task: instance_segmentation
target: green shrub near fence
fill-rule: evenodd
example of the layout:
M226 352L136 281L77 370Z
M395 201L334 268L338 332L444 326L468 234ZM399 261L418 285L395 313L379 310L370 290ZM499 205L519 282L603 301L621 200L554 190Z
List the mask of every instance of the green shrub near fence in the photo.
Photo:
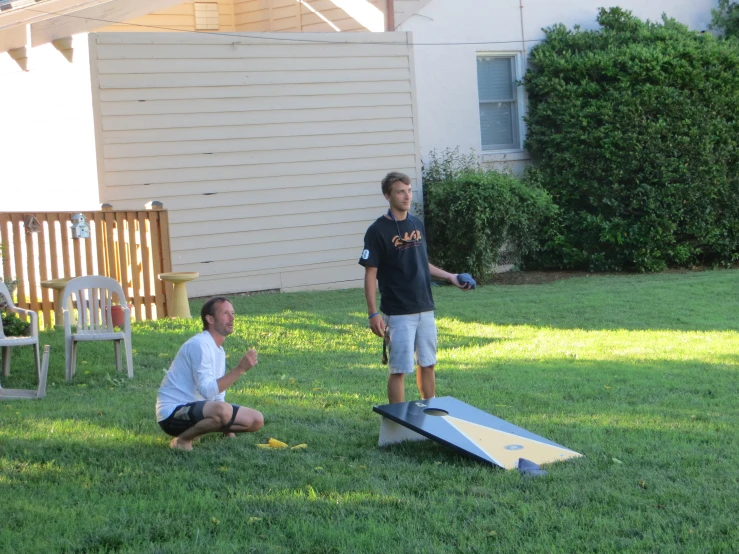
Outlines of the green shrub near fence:
M552 226L543 248L533 259L543 267L654 271L670 266L730 264L739 258L739 48L737 43L694 32L668 17L659 23L645 22L618 8L600 10L598 31L568 30L562 24L546 29L546 39L531 50L530 69L523 80L529 96L527 147L535 159L541 181L561 211L561 219Z
M432 263L456 272L468 272L480 279L485 280L498 260L501 248L506 243L513 246L518 254L527 254L539 243L544 223L555 211L551 198L536 180L520 179L511 173L486 170L478 165L476 154L461 155L457 149L440 152L432 151L424 168L424 214L429 246L429 257Z

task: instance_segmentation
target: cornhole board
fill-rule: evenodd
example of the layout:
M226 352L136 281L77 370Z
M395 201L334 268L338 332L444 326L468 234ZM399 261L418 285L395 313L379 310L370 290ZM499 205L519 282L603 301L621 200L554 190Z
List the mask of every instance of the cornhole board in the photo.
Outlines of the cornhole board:
M479 461L506 469L518 468L519 459L523 458L540 465L582 456L578 453L454 398L448 396L427 400L374 406L372 410L382 416L379 445L383 446L409 440L423 440L427 438L448 446Z

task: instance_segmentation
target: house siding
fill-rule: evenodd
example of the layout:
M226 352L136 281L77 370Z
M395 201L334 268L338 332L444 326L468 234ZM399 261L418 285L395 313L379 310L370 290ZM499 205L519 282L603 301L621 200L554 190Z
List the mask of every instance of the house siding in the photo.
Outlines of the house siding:
M102 28L97 32L160 32L183 31L195 31L195 16L193 3L200 0L190 0L181 4L140 17L131 19L121 24L112 25ZM205 0L218 3L220 32L235 31L234 0Z
M300 3L296 0L234 0L235 25L237 31L260 32L336 32L336 29L327 23L323 18L329 21L343 32L350 32L367 31L367 28L329 0L304 0ZM384 14L387 0L370 0L371 4Z
M342 43L320 43L335 38L334 34L280 35L284 38L320 41L308 43L242 36L235 45L234 38L205 34L91 34L93 97L98 134L101 201L113 204L118 209L139 208L151 200L161 200L169 211L173 270L200 272L200 278L187 285L192 296L270 289L341 288L362 285L363 272L357 262L366 228L387 207L378 184L387 171L400 170L417 179L420 164L414 121L414 85L409 37L405 34L342 34Z

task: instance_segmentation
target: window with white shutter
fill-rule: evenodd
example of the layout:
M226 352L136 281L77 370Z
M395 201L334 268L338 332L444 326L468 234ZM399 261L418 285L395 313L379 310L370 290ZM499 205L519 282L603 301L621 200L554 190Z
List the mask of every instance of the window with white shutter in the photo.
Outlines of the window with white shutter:
M520 148L519 127L518 92L516 82L516 56L508 56L486 55L482 54L477 56L477 71L481 136L483 150L503 150Z

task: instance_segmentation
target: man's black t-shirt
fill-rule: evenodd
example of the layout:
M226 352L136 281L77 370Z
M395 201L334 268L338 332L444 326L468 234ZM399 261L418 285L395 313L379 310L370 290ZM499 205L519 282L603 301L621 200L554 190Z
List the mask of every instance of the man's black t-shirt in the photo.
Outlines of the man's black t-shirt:
M387 315L405 315L435 310L431 290L431 281L423 223L416 217L408 214L405 220L395 222L385 216L378 218L367 230L364 240L364 248L359 263L364 266L376 267L381 299L380 310Z

